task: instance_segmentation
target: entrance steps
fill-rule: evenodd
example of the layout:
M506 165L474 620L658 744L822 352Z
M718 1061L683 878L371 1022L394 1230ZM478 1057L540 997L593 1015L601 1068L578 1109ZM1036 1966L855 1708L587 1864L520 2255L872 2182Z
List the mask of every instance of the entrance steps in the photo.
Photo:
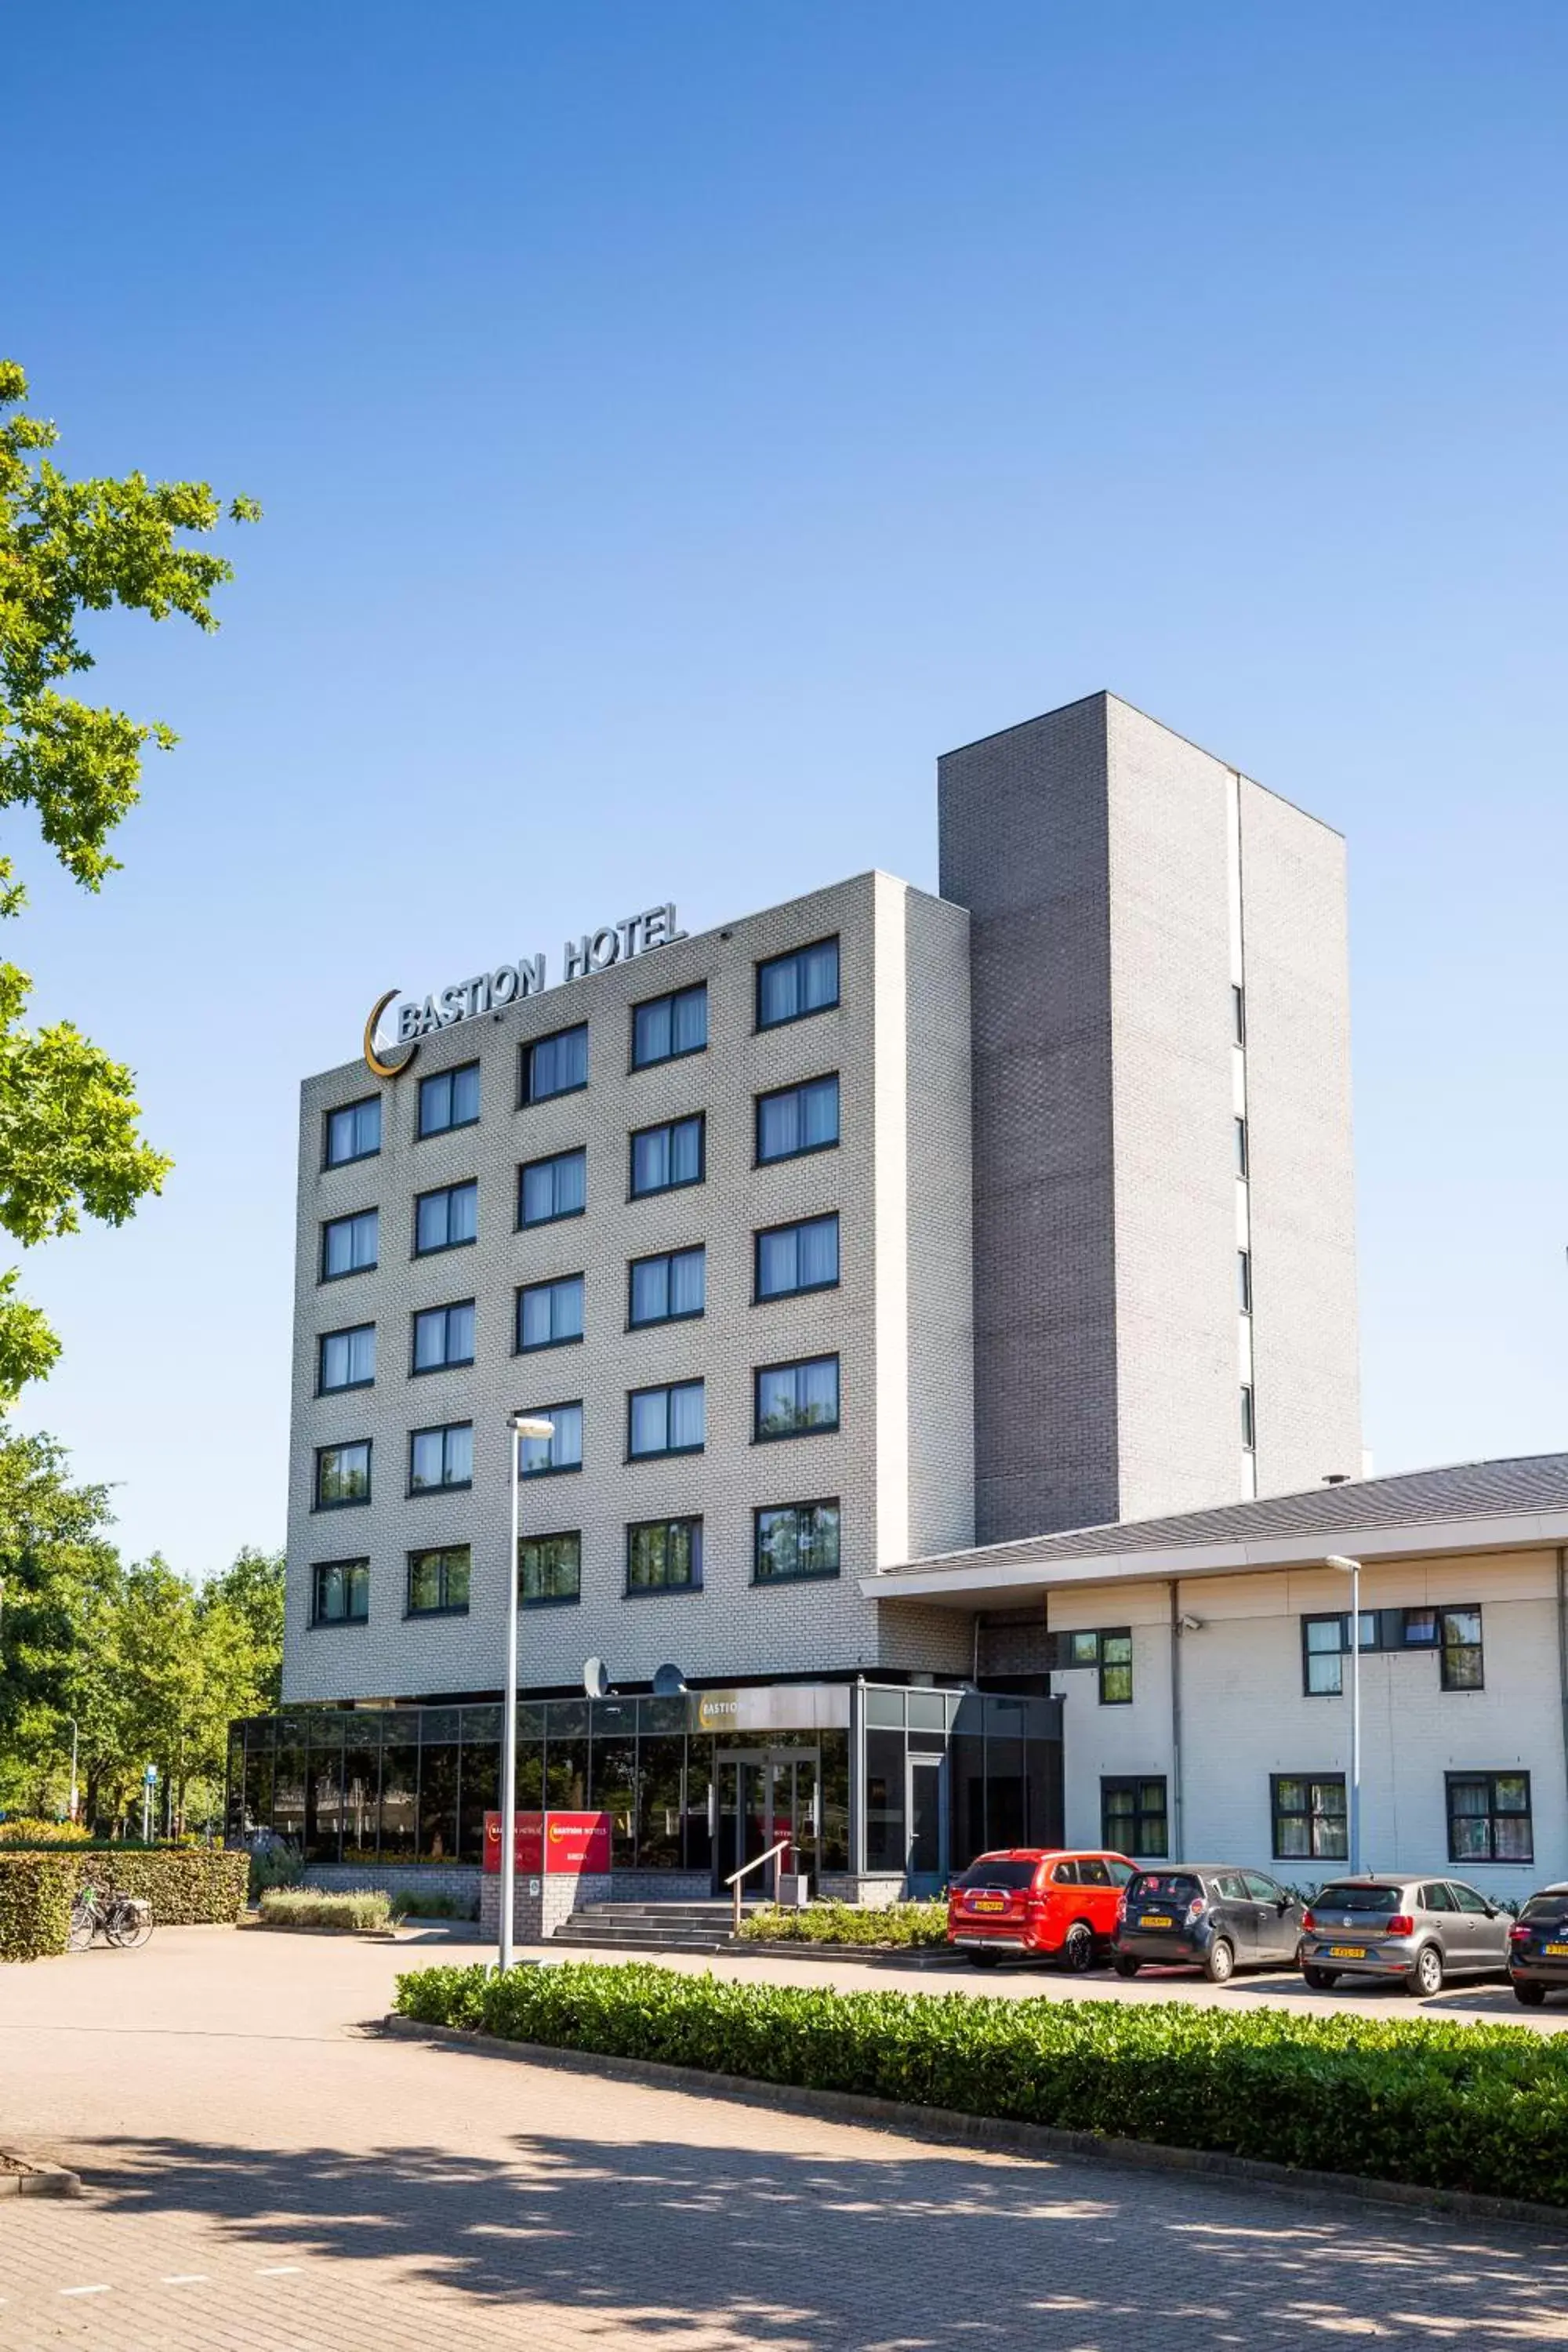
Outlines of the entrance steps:
M659 1902L608 1901L589 1905L571 1914L554 1931L552 1943L628 1951L714 1951L728 1948L732 1940L733 1906L730 1898Z

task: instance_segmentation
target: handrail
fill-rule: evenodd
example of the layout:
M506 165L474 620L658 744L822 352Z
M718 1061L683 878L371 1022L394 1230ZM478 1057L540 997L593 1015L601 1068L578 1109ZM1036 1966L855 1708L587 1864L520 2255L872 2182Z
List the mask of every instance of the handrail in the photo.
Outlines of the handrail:
M793 1842L788 1835L779 1840L767 1852L743 1865L723 1882L725 1885L733 1889L734 1918L734 1934L739 1937L742 1925L742 1904L741 1883L747 1876L789 1849Z

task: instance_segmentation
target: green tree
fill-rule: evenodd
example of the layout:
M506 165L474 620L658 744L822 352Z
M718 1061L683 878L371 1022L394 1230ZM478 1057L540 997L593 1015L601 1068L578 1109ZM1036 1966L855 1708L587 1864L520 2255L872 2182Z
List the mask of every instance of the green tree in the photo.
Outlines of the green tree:
M211 532L225 511L206 483L150 483L142 475L71 481L45 455L59 437L54 425L22 411L27 379L16 362L0 360L0 807L30 806L55 856L78 883L95 892L117 864L107 843L138 797L144 747L171 750L176 739L166 724L87 704L61 688L94 665L77 630L80 614L118 605L162 620L178 613L210 632L213 592L234 575L225 558L185 543L183 534ZM22 1024L32 981L15 963L0 962L0 1227L25 1248L78 1229L82 1214L117 1225L162 1184L171 1163L140 1138L132 1075L65 1020L30 1032ZM40 1311L16 1296L17 1269L0 1274L0 1405L52 1368L59 1344ZM12 856L0 854L0 917L16 917L26 899ZM226 511L234 522L258 519L256 502L240 497Z

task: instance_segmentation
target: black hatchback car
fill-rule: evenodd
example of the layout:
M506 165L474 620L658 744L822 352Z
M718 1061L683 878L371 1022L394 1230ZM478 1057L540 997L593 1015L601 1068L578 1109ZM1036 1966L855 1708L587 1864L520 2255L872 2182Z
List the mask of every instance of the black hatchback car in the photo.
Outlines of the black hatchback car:
M1132 1978L1142 1965L1197 1965L1215 1984L1227 1982L1237 1969L1295 1964L1301 1940L1303 1906L1299 1897L1262 1873L1238 1865L1181 1864L1141 1870L1124 1890L1114 1937L1112 1965L1119 1977Z
M1557 1883L1530 1896L1510 1931L1508 1967L1510 1982L1518 2002L1530 2007L1542 2005L1550 1990L1568 1991L1568 1883Z

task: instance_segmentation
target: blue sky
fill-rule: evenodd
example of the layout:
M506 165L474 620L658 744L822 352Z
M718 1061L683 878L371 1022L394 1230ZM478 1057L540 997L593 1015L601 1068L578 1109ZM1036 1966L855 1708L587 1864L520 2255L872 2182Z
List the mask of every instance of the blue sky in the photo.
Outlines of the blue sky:
M1105 685L1347 831L1351 845L1366 1434L1380 1468L1562 1445L1565 1434L1562 884L1568 830L1555 688L1563 654L1566 16L1559 6L1021 5L364 5L239 8L81 0L10 27L6 173L26 217L7 246L0 344L26 365L71 469L201 476L263 500L216 637L112 619L95 632L103 696L175 724L101 898L73 893L13 823L35 898L3 945L37 975L39 1014L70 1014L139 1069L149 1133L178 1160L166 1194L128 1227L33 1253L24 1280L63 1330L66 1361L21 1416L64 1437L82 1474L114 1481L124 1544L198 1573L282 1532L298 1079L353 1054L372 996L428 986L667 897L693 929L874 864L934 884L934 758L943 749Z

